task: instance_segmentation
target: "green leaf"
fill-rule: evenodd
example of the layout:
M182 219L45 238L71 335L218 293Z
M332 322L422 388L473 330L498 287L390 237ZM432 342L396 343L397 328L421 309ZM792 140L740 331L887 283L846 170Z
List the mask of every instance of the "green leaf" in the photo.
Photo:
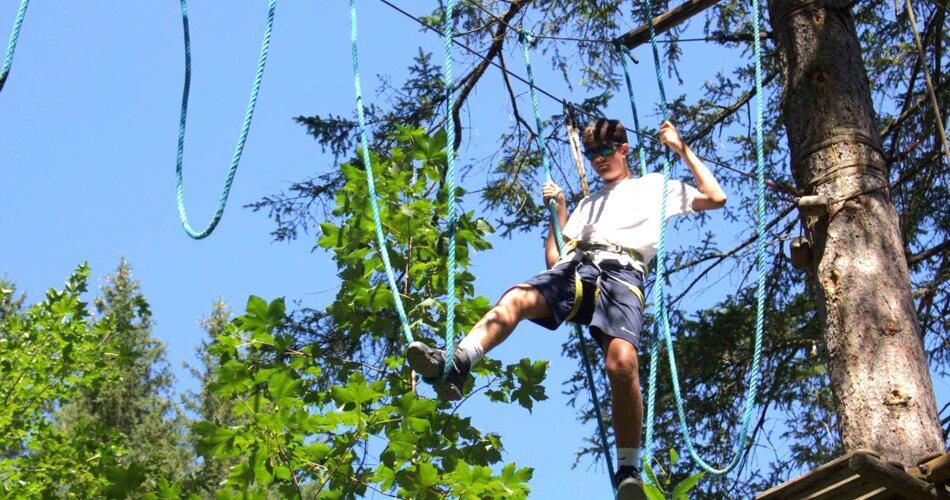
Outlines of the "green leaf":
M252 294L248 299L246 306L246 315L262 319L267 317L268 304L265 300Z
M675 449L671 448L669 449L670 461L670 466L674 465L678 462L679 458L677 453Z
M394 486L396 477L395 472L389 467L384 464L380 464L376 469L371 481L378 482L381 490L386 491Z
M329 444L320 442L313 443L301 446L296 449L296 454L300 457L308 461L316 463L320 463L324 462L331 452L332 450Z
M275 478L283 481L287 481L291 480L292 474L290 469L285 466L280 465L274 467L273 470L274 476Z
M672 497L673 500L684 500L688 499L688 492L694 488L699 482L699 481L705 477L706 472L702 472L692 475L680 482L673 488Z
M281 297L274 300L268 305L267 315L271 323L277 325L281 323L285 317L285 311L286 307L284 298Z
M287 398L296 397L298 394L298 390L301 384L299 380L294 379L286 372L277 372L272 375L268 382L268 390L274 400L280 404L280 400Z
M648 483L643 484L645 494L646 493L648 500L666 500L664 493L658 488L652 484Z
M505 465L505 466L502 470L501 478L504 484L508 486L520 485L527 484L533 476L533 469L529 467L518 469L515 463L512 462Z
M426 489L439 483L439 473L435 466L428 462L424 462L417 465L416 478L416 484L419 489Z
M660 489L660 483L657 478L654 472L652 467L644 456L644 465L643 470L646 476L649 484L655 485L662 493L662 489ZM648 483L644 483L645 485Z

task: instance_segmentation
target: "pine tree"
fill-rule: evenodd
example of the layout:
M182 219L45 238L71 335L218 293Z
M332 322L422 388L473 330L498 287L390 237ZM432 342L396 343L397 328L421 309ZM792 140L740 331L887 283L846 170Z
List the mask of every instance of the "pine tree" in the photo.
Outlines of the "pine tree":
M114 274L107 278L94 302L95 310L105 326L100 342L106 362L111 364L118 375L97 385L85 387L62 408L58 415L58 423L67 434L77 427L96 430L119 446L119 462L148 488L154 487L159 477L174 481L183 476L191 462L189 450L185 445L185 419L172 391L174 377L165 357L165 346L152 336L152 320L149 305L132 275L132 266L122 257Z
M16 294L16 283L4 277L0 279L0 292L3 292L0 296L0 319L11 317L22 310L26 297L25 293Z

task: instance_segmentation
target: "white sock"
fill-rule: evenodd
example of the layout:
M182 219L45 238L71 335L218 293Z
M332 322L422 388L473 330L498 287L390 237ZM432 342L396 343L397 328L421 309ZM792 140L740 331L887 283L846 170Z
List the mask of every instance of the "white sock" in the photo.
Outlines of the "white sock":
M617 453L618 467L627 466L638 466L639 458L639 448L621 448L616 448Z
M483 358L485 354L484 348L476 341L471 339L470 337L467 337L459 343L458 348L462 350L469 357L472 367Z

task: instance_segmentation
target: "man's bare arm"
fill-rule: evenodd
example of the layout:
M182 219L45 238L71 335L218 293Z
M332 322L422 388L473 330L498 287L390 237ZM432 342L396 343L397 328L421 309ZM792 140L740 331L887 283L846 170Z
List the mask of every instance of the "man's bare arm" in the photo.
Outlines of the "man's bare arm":
M694 199L692 203L692 210L699 211L717 209L726 205L727 197L715 177L700 159L682 139L673 124L668 121L663 123L660 130L660 141L680 156L687 165L696 180L696 187L700 193Z
M565 195L559 186L551 182L542 185L543 202L547 213L550 200L555 200L555 205L559 227L562 231L566 223L567 219ZM548 270L554 265L560 256L554 230L553 221L551 226L550 224L545 246L545 259Z

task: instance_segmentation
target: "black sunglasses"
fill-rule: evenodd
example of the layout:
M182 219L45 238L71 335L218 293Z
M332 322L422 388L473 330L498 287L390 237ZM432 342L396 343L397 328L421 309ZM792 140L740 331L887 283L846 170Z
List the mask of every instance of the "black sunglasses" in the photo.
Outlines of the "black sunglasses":
M614 143L610 145L605 145L600 147L584 151L583 154L589 161L593 161L596 157L601 156L607 156L613 153L614 149L623 145L620 143Z

